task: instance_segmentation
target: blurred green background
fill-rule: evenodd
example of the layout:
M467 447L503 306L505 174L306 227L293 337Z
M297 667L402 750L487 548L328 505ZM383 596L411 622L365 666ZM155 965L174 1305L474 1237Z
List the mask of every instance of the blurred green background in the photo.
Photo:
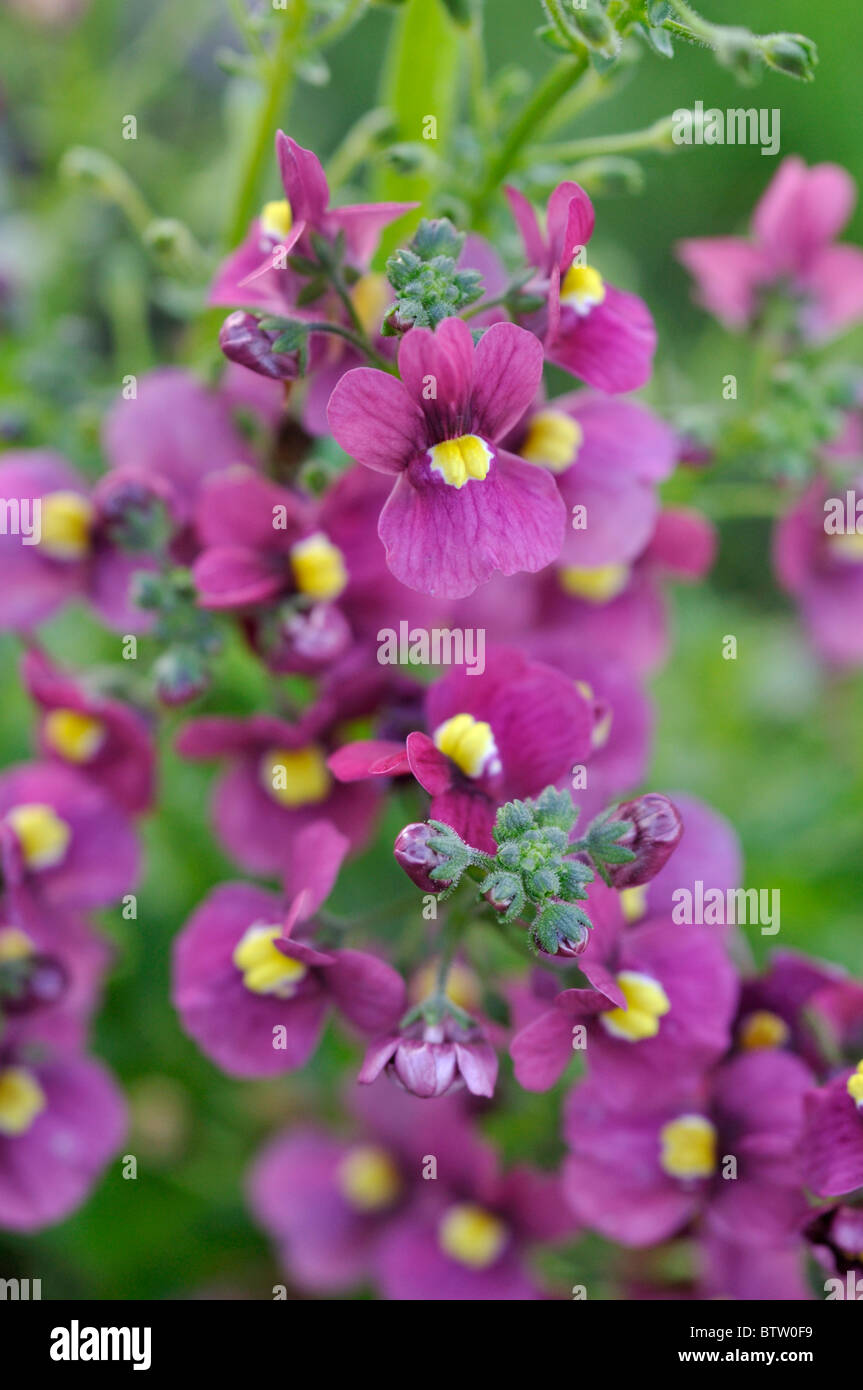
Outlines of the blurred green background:
M253 82L219 68L217 51L237 42L228 7L215 0L96 0L74 25L53 29L0 9L0 277L13 287L0 304L0 428L8 445L57 447L87 471L99 471L98 422L124 376L165 360L210 360L214 318L198 317L200 287L165 276L150 260L117 210L62 183L57 166L70 145L104 150L126 169L157 215L183 218L204 247L218 250L258 94ZM331 1029L312 1068L281 1083L237 1084L224 1080L181 1034L168 1001L170 943L190 910L216 880L236 875L214 845L203 813L211 771L178 764L169 749L178 719L166 721L160 811L143 825L149 867L135 924L106 920L118 957L96 1030L96 1049L115 1068L132 1098L136 1125L126 1148L140 1159L137 1182L123 1182L117 1164L84 1209L60 1227L28 1240L0 1237L0 1275L43 1278L43 1297L267 1296L277 1277L264 1241L244 1214L243 1170L263 1137L290 1115L336 1108L338 1079L352 1046ZM859 908L863 769L863 683L819 672L769 571L767 520L755 518L722 523L720 560L708 584L675 594L676 647L654 685L659 718L651 785L691 790L731 818L744 842L747 884L782 889L781 937L751 940L758 959L772 943L812 950L863 974L863 944ZM689 301L687 280L671 254L676 237L739 231L777 164L754 148L702 147L644 156L645 189L638 197L598 199L598 257L616 280L646 297L660 328L659 368L647 396L661 406L718 402L724 373L747 374L747 347L721 333ZM646 53L623 88L554 138L639 130L679 106L775 106L781 110L782 153L843 163L859 181L863 172L858 113L863 12L858 0L812 6L804 0L716 0L703 6L713 20L808 33L821 51L816 82L805 86L771 73L751 93L700 50L680 44L672 63ZM376 104L393 11L380 6L328 53L330 80L325 87L299 83L291 111L279 110L278 122L326 159L358 116ZM553 59L533 35L541 16L534 0L488 0L486 30L491 71L518 64L535 78ZM30 756L31 718L17 681L18 644L0 639L0 758L4 765ZM401 821L393 806L376 849L351 868L338 893L343 906L375 906L402 890L386 846ZM116 642L78 611L49 625L45 643L58 657L83 666L117 659ZM548 1153L553 1102L523 1097L493 1127L508 1153ZM253 710L268 698L261 676L237 646L226 654L211 707ZM721 659L724 635L738 637L738 660ZM137 116L138 140L122 140L122 118ZM267 161L266 196L277 192L274 161ZM836 350L860 361L860 337ZM847 236L861 240L863 220L859 207ZM389 174L387 191L398 197L398 176Z

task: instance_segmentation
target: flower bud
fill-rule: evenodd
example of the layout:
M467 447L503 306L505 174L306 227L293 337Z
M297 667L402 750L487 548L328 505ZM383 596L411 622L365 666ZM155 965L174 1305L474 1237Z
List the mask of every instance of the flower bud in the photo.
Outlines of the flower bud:
M367 1053L358 1077L361 1084L371 1084L384 1070L399 1087L422 1099L437 1098L449 1092L466 1088L471 1094L488 1097L493 1095L498 1069L496 1053L479 1026L474 1024L463 1027L448 1017L436 1025L420 1019L398 1033L372 1044Z
M277 330L264 330L255 316L239 310L226 317L219 334L219 344L224 355L230 360L248 368L263 376L279 380L295 380L300 374L300 351L278 353L273 351L273 345L280 335Z
M395 841L393 853L397 861L408 876L423 892L437 894L447 887L448 883L431 879L429 875L431 871L446 861L441 855L430 847L429 840L437 835L435 830L426 823L411 823L400 832Z
M67 989L68 973L63 963L55 957L41 954L33 954L0 968L0 999L3 1011L9 1014L24 1014L38 1008L57 1004Z
M819 60L816 45L804 35L786 33L778 33L766 36L761 45L761 51L768 66L789 76L806 81L811 81L814 75L813 69Z
M153 672L158 698L164 704L172 707L186 704L201 694L208 688L209 678L202 655L193 648L174 647L164 651L154 664Z
M649 793L619 806L615 814L616 818L630 823L630 829L617 841L620 845L633 851L636 859L623 864L607 866L612 885L619 890L647 883L659 873L676 847L683 832L683 823L678 810L668 798L658 793Z

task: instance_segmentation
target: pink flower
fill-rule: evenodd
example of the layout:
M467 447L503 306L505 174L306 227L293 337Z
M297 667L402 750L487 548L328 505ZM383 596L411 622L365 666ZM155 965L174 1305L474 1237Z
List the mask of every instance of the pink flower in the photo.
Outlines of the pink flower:
M678 244L678 257L695 278L697 296L703 306L731 328L745 328L757 314L765 290L786 284L797 303L797 324L804 338L817 340L830 337L863 317L863 252L853 246L833 244L850 215L855 199L854 181L840 166L825 163L807 168L803 160L793 155L783 161L755 209L750 240L734 237L687 239Z
M511 186L505 190L523 241L528 264L537 267L537 277L526 288L545 297L545 307L524 321L542 337L546 358L598 389L613 393L638 389L649 379L657 334L648 308L640 298L606 283L595 267L583 263L581 256L594 230L594 209L588 196L577 183L563 181L552 193L548 201L546 233L542 232L534 210L524 195Z
M363 367L345 374L333 392L328 409L331 430L342 447L362 465L393 477L395 483L379 519L378 534L386 547L388 567L407 587L454 599L468 595L498 570L505 574L542 569L559 554L566 512L552 477L502 448L500 442L533 402L542 374L542 347L531 334L511 324L494 324L475 347L469 327L460 319L446 319L436 330L414 329L403 337L399 351L400 381L383 372Z

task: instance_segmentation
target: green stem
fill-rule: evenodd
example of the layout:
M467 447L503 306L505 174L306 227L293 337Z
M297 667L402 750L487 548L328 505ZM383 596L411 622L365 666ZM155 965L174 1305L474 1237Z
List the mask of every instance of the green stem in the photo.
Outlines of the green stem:
M264 96L252 134L249 153L244 165L242 177L226 233L227 245L232 248L241 241L254 214L263 167L269 154L280 109L291 87L294 71L294 58L305 23L308 0L295 0L289 18L283 22L266 68L266 86Z
M342 12L312 36L316 47L321 48L328 46L337 40L353 26L362 16L364 12L368 7L369 0L348 0Z
M472 202L472 218L474 222L482 222L489 203L512 166L516 157L527 142L534 130L540 126L561 99L580 78L588 67L588 57L586 49L581 55L562 60L550 71L536 89L509 130L499 150L490 163L484 180Z
M543 160L566 162L587 158L649 150L663 150L672 148L670 137L672 125L672 117L665 117L643 130L563 142L540 146Z
M358 333L341 325L323 321L304 324L308 332L323 332L333 334L342 338L354 346L379 368L392 374L396 372L395 364L384 357L375 350L365 337Z

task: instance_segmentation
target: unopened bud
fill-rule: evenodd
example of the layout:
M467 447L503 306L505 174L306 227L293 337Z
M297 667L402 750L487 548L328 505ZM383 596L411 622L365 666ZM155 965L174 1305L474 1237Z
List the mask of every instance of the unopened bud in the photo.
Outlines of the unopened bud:
M618 889L633 887L647 883L659 873L676 847L683 832L683 823L677 808L666 796L656 793L650 793L620 805L615 812L616 818L629 823L629 828L616 842L634 852L635 858L627 863L607 866L612 885Z
M448 883L431 879L430 872L446 861L438 852L431 848L429 840L435 837L437 832L426 823L410 823L400 832L395 841L393 853L397 861L408 876L423 892L437 894L447 887Z
M219 344L224 355L230 360L248 368L263 376L278 380L295 380L300 374L300 355L298 351L285 353L273 351L273 345L280 335L276 330L264 330L255 316L239 310L227 316L219 333Z

